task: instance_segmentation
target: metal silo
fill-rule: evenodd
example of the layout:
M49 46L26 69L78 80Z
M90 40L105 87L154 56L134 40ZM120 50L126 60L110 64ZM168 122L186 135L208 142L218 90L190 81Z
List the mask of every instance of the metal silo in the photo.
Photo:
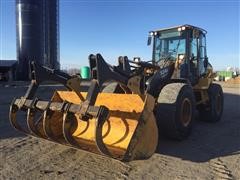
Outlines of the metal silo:
M58 69L60 68L59 57L59 1L57 0L42 0L43 4L43 22L44 42L44 64L49 67L51 68Z
M25 80L29 79L29 60L34 60L41 64L52 68L59 69L59 45L58 41L59 39L58 16L58 11L59 7L58 4L58 0L16 0L16 10L17 44L17 57L18 61L17 80Z

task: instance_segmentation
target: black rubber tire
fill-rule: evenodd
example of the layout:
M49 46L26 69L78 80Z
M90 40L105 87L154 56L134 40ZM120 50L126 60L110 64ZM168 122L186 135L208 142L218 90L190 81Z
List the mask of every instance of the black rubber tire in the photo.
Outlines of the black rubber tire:
M224 104L224 100L222 87L218 84L212 83L214 84L211 84L208 90L209 101L207 105L202 104L198 106L199 115L199 119L203 121L210 122L216 122L220 121L223 111Z
M177 140L182 140L186 138L190 135L194 119L195 107L195 99L193 91L191 86L185 83L171 83L164 86L159 95L154 111L159 130L160 135L163 135L169 138ZM183 105L186 100L188 101L189 112L188 113L188 123L184 124L181 119L182 110L181 106L183 106Z

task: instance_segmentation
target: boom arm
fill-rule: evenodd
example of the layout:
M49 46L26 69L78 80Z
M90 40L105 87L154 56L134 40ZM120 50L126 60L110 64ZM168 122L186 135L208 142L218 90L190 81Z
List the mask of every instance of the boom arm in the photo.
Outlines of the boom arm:
M74 91L78 95L81 100L85 100L84 99L80 93L80 78L76 77L73 77L61 71L52 69L42 66L37 63L33 61L32 61L30 65L31 75L32 80L27 91L23 97L21 97L21 101L18 101L17 105L19 109L24 108L24 104L27 99L32 99L34 96L40 84L45 81L54 81L62 84L68 89Z

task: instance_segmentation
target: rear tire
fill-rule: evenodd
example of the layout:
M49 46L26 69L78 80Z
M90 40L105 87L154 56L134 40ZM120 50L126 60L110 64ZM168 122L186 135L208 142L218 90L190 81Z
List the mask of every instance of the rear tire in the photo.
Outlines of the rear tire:
M171 83L164 86L159 95L156 106L154 110L155 115L160 133L170 138L180 140L184 139L189 136L191 131L194 119L195 104L195 100L192 88L191 86L185 83Z
M224 103L223 93L222 88L219 84L211 84L208 90L209 101L206 105L204 104L199 105L198 107L199 115L199 119L203 121L212 122L216 122L220 121L222 115Z

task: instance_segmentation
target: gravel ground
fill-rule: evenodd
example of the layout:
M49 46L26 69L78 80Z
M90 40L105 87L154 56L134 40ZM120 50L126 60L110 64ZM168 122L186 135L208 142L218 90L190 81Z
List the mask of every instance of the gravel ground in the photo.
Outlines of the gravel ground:
M221 121L217 123L208 123L200 121L196 121L192 134L188 139L181 142L173 141L160 137L159 144L156 152L149 160L141 160L124 163L105 157L87 152L66 147L40 139L27 136L14 130L10 125L8 121L8 113L9 105L13 97L18 97L24 94L26 87L16 86L0 86L0 179L165 179L240 179L240 86L225 86L223 83L224 89L225 103L223 116ZM41 88L39 93L46 98L50 96L52 88L46 86Z

